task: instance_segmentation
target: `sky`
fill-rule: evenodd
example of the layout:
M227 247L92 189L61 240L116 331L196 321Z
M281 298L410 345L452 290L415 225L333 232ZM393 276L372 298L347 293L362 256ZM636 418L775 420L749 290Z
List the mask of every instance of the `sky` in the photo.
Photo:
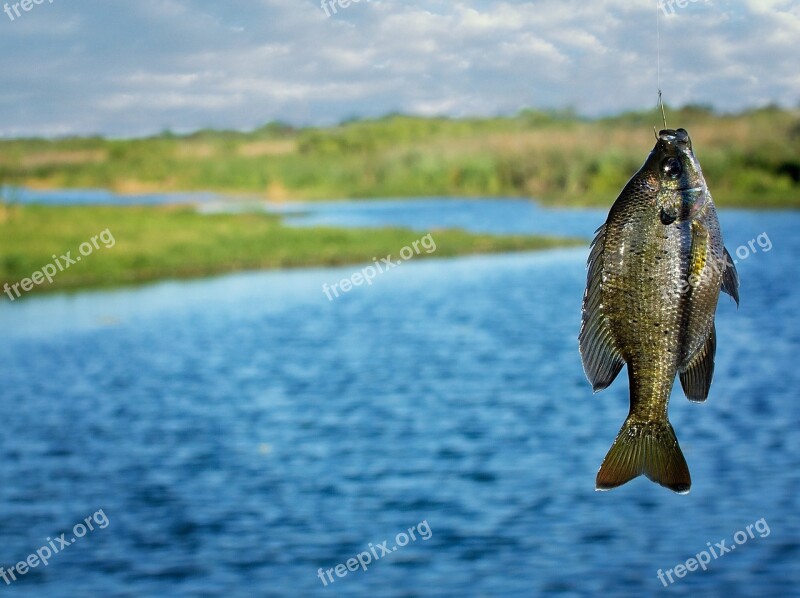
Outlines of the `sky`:
M660 83L667 105L703 104L727 112L771 104L800 107L800 69L796 68L800 41L800 0L665 0L661 10L654 0L533 0L527 1L359 0L269 0L27 0L4 3L0 0L0 132L2 137L100 134L113 137L143 136L166 130L183 133L203 128L250 130L275 119L298 126L326 126L352 118L374 117L396 112L419 115L474 116L509 115L525 108L572 108L582 115L595 116L652 108L658 96L657 14L660 22Z

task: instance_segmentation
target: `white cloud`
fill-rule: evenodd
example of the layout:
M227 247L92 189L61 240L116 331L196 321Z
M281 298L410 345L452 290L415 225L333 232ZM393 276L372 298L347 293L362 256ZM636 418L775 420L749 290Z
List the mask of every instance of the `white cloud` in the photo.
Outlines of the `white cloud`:
M137 135L164 129L191 130L205 126L251 128L274 118L300 124L324 124L355 116L374 116L393 111L450 115L510 113L524 107L571 107L590 115L651 107L656 98L655 4L616 0L462 1L428 0L362 0L328 18L317 0L230 0L143 0L133 3L89 1L38 6L15 22L0 22L0 50L7 59L0 75L0 135L86 133ZM662 87L668 104L705 103L730 111L768 102L797 106L800 94L795 55L800 43L800 10L797 3L779 0L695 2L662 19Z

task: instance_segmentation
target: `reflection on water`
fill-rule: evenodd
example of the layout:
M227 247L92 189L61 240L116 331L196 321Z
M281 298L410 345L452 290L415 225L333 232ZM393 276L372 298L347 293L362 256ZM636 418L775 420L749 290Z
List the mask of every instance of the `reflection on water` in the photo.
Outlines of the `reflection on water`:
M680 497L641 479L610 493L594 492L594 475L627 410L626 377L594 396L581 371L577 343L586 249L412 262L329 303L321 287L351 274L357 267L243 274L132 289L49 296L0 305L0 377L4 422L0 452L0 564L7 568L100 508L111 523L101 532L94 532L4 589L19 596L132 595L293 595L410 596L588 594L643 596L663 590L656 571L671 568L764 517L771 531L673 584L681 594L790 595L798 585L800 446L797 433L799 372L790 361L800 351L795 256L799 254L796 213L725 212L721 220L731 250L766 231L773 245L740 261L742 308L723 296L719 311L717 372L707 404L692 405L676 391L670 415L694 477L692 492ZM438 207L441 219L421 202L348 208L355 223L414 225L423 230L465 218L465 228L541 230L574 222L567 234L587 236L602 222L603 214L545 210L553 223L532 217L529 203L464 201ZM316 575L424 520L430 525L430 535L324 587ZM305 218L343 223L342 207L324 205Z

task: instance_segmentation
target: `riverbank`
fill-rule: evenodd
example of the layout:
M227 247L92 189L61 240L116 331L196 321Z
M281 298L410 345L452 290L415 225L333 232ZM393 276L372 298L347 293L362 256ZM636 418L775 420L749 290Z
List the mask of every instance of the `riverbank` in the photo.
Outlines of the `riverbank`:
M459 230L414 231L401 228L363 229L342 229L329 227L295 228L284 225L278 216L256 211L234 214L200 214L190 207L162 206L52 206L0 204L0 286L4 300L57 290L117 286L166 279L184 279L238 271L373 263L389 256L395 262L404 258L399 253L409 247L415 259L473 254L537 250L586 243L580 240L538 236L474 234Z
M274 122L249 132L204 130L181 136L168 132L146 138L128 139L78 138L0 140L0 184L33 188L101 188L123 193L214 191L229 194L253 194L272 201L435 196L484 197L531 197L556 206L610 206L624 184L641 165L653 146L653 125L661 126L661 114L653 111L589 120L571 113L526 110L513 117L449 119L392 115L377 119L352 121L328 128L297 128ZM687 128L716 202L720 207L800 208L800 111L767 107L738 114L717 114L700 106L667 111L669 126Z

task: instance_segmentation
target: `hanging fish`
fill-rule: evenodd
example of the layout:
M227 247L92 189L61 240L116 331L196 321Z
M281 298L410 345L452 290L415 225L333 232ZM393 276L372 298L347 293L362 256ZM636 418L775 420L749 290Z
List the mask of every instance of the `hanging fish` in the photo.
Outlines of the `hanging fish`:
M716 211L686 129L661 130L650 156L623 189L591 245L579 343L584 370L596 393L610 385L626 363L630 385L630 411L596 477L596 489L607 490L621 485L642 474L657 483L679 493L687 493L692 485L689 470L666 412L676 373L689 401L706 401L713 375L716 337L714 320L720 289L733 297L738 305L738 273L723 243Z

